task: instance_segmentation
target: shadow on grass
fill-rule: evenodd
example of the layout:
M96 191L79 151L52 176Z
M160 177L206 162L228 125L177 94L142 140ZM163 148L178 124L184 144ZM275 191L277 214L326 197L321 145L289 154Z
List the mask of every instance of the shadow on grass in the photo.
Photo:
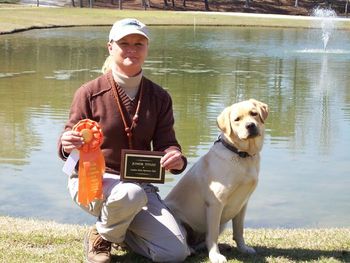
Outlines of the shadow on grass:
M272 258L283 258L291 261L298 262L318 261L317 260L321 259L327 262L327 259L337 260L341 262L350 262L350 251L338 251L316 250L312 249L292 248L276 248L261 246L256 246L257 255L245 255L238 252L236 248L230 250L222 251L228 260L233 259L244 262L267 262L267 258L271 259Z
M317 250L297 248L293 249L294 248L274 248L262 246L255 246L257 253L257 255L248 255L242 254L234 247L224 244L220 244L220 252L226 257L228 261L243 262L268 262L267 257L271 262L271 258L277 259L278 258L282 258L297 262L301 262L316 261L322 259L325 263L328 260L337 260L340 262L350 262L350 251L346 250L339 251L339 250L332 251L322 250ZM132 252L127 252L117 255L113 255L112 259L112 263L117 263L121 262L126 263L140 263L153 262ZM206 250L203 250L195 255L188 257L185 262L192 263L205 262L209 262L208 254Z

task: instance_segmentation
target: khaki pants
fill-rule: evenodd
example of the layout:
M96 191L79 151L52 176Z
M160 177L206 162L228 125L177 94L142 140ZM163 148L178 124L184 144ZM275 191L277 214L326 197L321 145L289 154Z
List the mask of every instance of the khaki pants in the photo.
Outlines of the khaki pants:
M187 245L185 231L181 225L177 223L175 219L164 204L157 192L157 188L149 184L143 184L127 183L119 181L119 176L106 173L103 179L103 184L104 200L96 200L90 203L88 207L79 204L77 200L78 186L78 179L75 174L69 179L68 186L72 199L83 209L89 213L97 217L96 227L101 236L107 240L116 243L124 242L135 252L149 258L155 262L181 262L191 253Z

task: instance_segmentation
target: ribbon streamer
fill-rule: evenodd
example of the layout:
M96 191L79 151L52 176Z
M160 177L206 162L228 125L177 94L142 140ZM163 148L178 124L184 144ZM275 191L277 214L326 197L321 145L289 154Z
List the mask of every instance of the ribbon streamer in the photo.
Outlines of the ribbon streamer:
M103 139L103 134L101 129L98 123L89 119L85 119L80 121L75 125L73 126L73 130L81 133L84 139L84 144L79 150L80 155L79 168L79 174L78 172L79 179L78 198L78 202L86 206L95 199L103 199L102 178L105 171L105 160L100 147L102 143Z

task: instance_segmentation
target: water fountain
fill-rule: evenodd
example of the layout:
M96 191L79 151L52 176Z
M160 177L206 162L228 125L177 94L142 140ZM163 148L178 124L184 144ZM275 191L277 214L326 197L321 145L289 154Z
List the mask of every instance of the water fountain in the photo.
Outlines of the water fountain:
M335 11L331 9L328 8L326 9L318 7L319 8L314 9L313 12L313 16L320 18L321 22L321 27L322 33L321 37L323 42L323 49L326 50L330 38L335 28L335 24L336 20L335 19L337 16Z

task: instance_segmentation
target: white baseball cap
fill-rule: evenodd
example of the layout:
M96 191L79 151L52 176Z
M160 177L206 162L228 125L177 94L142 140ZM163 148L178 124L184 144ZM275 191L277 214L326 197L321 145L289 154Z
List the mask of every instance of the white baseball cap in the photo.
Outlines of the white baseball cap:
M109 36L109 42L113 41L117 41L128 35L133 34L137 34L141 35L145 37L149 40L149 34L146 25L136 19L128 18L117 21L117 22L114 23L110 31Z

